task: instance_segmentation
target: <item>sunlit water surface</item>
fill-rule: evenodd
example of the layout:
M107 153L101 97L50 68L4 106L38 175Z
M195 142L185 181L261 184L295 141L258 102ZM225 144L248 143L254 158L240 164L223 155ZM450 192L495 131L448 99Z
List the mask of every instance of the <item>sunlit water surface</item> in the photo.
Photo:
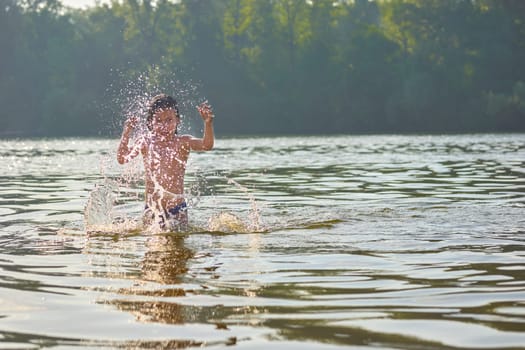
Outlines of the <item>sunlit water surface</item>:
M213 152L191 155L187 176L191 232L154 234L137 228L143 206L142 169L139 161L122 168L114 160L118 140L80 139L0 141L0 348L178 348L203 346L266 349L270 346L286 349L496 349L525 348L525 134L504 135L408 136L365 136L219 139ZM97 190L104 195L89 205L112 220L100 230L85 232L84 209ZM241 223L221 222L220 216L239 218Z

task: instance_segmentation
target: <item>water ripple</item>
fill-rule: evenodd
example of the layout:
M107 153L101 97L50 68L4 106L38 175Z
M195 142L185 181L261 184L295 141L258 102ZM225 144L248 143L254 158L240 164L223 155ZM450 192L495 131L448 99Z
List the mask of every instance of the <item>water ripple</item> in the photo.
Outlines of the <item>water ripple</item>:
M525 136L517 135L398 136L353 136L293 138L259 138L218 140L216 151L192 156L188 165L187 185L195 196L190 218L194 227L193 233L152 234L138 230L85 234L82 211L94 186L106 180L117 184L115 216L140 220L142 183L140 164L123 170L113 160L117 140L34 140L0 141L0 158L5 166L0 176L0 347L159 348L236 345L241 348L331 349L336 348L375 349L423 349L522 348L525 340ZM255 207L265 229L222 232L209 231L207 222L220 212L233 214L244 220L252 220Z

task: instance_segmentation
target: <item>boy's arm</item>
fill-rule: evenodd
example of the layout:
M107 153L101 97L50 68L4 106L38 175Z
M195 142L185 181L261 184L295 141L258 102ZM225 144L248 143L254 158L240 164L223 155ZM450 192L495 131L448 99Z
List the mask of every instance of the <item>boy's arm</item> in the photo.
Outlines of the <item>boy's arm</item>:
M213 120L214 116L211 107L207 103L203 103L197 108L200 114L204 121L204 134L202 139L196 138L190 138L189 145L191 150L200 151L207 151L212 149L214 145L214 139Z
M139 151L139 147L135 147L129 148L129 140L132 133L138 122L138 120L136 117L132 117L127 119L125 123L119 146L117 152L117 160L119 164L123 164L127 162L138 155Z

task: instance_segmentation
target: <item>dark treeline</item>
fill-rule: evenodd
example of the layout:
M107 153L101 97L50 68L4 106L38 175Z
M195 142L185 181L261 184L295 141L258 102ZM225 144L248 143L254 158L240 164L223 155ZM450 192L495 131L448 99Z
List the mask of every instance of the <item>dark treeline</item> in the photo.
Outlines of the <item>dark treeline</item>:
M104 135L117 133L114 121L123 119L124 101L135 93L155 94L160 90L177 95L180 89L173 80L199 83L198 92L210 101L218 115L217 130L221 134L306 133L431 132L525 131L525 0L357 0L353 1L315 0L126 0L97 5L85 10L66 9L58 0L0 0L0 136L33 135ZM145 79L144 91L129 92L130 83L140 78Z

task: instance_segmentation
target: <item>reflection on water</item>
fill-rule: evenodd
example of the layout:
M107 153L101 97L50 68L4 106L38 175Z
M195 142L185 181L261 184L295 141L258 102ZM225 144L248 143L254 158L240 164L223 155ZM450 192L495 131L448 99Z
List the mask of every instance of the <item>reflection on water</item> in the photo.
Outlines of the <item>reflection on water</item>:
M215 152L191 155L187 185L194 200L190 215L191 232L156 234L121 224L139 220L143 207L140 168L119 168L114 161L115 140L40 140L0 141L0 156L5 166L0 171L0 348L90 347L105 348L176 348L235 345L241 348L329 349L334 348L409 349L519 349L525 344L525 135L385 136L235 139L218 141ZM86 234L82 215L90 194L99 193L95 216L106 229ZM113 227L106 220L120 219Z
M153 282L163 285L174 285L182 283L184 276L188 269L187 264L188 260L194 257L193 252L184 245L184 237L168 235L150 236L145 242L146 250L135 273L122 275L118 277L136 280L132 287L117 289L116 294L124 296L141 296L167 298L181 297L186 295L185 289L173 287L167 288L145 288L141 286L147 282ZM182 324L185 320L182 307L176 303L153 301L124 300L111 300L102 302L115 306L119 309L133 313L138 321L145 322L156 322ZM97 257L101 248L98 241L88 242L85 254ZM131 249L131 246L119 247L118 241L112 241L113 251L120 251L119 256L127 253L121 249ZM108 265L114 268L120 259L113 263L104 262ZM96 263L92 260L91 265Z
M193 258L194 253L184 245L184 238L176 236L163 235L153 237L146 242L146 252L142 261L142 279L157 282L163 284L172 284L181 283L181 279L187 271L187 263L189 259Z

